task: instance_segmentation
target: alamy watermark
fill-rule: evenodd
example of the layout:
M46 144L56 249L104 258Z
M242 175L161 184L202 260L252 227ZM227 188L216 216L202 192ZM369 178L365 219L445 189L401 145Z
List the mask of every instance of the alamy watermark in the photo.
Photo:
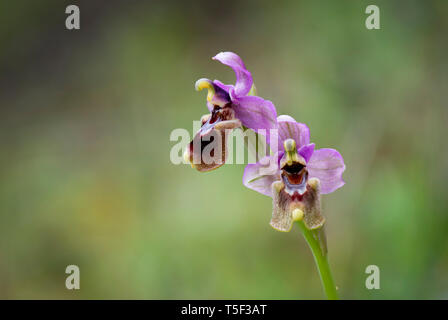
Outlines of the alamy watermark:
M375 289L380 289L380 270L378 266L374 265L370 265L366 267L365 273L370 275L366 278L365 284L366 288L370 290Z
M68 290L80 289L80 270L78 266L74 265L70 265L66 267L65 273L70 275L66 278L65 285Z
M366 18L365 24L366 28L370 30L376 29L380 29L380 10L378 6L374 5L370 5L366 7L365 12L365 13L370 15Z
M70 15L67 16L67 17L65 21L65 25L68 30L79 30L80 28L80 10L78 6L76 5L70 5L66 7L65 13Z

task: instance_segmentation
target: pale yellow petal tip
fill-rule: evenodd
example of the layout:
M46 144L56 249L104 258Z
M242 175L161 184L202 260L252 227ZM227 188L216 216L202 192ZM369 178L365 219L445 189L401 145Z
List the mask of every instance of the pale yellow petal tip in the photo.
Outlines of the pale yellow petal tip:
M294 221L302 221L304 216L304 214L302 210L297 208L293 210L292 215Z
M196 91L200 91L204 89L207 89L208 91L207 97L207 101L211 101L213 98L215 94L215 89L211 80L204 78L200 78L202 79L197 80L195 84L195 87Z

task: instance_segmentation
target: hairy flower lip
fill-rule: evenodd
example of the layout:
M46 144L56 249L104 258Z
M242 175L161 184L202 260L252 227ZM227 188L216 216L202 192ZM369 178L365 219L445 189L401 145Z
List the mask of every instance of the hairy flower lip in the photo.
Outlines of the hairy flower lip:
M210 171L216 169L225 164L226 156L227 152L226 147L226 129L233 129L241 126L241 122L237 119L235 119L235 113L230 104L230 102L223 107L217 106L215 105L211 113L211 114L201 117L202 124L201 128L198 130L193 139L189 144L186 150L184 157L193 167L199 171L204 172ZM212 147L210 156L213 158L216 154L215 151L218 151L218 162L210 162L204 161L203 155L204 149L208 147L211 143L216 145Z
M216 130L212 127L205 132L199 131L192 140L187 147L184 156L186 160L190 163L192 167L201 172L206 172L214 170L220 167L225 164L225 161L227 152L225 146L225 134L221 133L221 130ZM218 155L217 161L207 162L203 157L203 153L205 148L212 144L216 144L216 143L224 145L222 149L220 148L211 150L211 160L213 160L216 153L215 151L218 151L217 157ZM220 140L216 140L217 137Z
M200 138L201 139L200 144L200 148L201 154L206 146L207 146L215 141L215 137L211 134L213 129L209 129L207 133L199 135L201 136L196 138L196 139ZM191 155L192 157L194 154L194 140L192 141L191 141L188 148ZM209 138L208 140L204 140L203 138L209 136Z

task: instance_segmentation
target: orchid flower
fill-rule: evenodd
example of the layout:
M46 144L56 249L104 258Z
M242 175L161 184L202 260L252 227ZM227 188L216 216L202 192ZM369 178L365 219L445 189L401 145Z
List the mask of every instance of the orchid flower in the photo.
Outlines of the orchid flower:
M273 210L270 225L277 230L287 232L291 230L293 222L296 221L313 254L325 293L329 299L338 299L337 289L333 279L328 261L326 236L324 226L325 218L321 215L320 194L331 193L345 184L342 175L345 169L344 160L338 151L329 148L315 150L315 144L310 142L310 134L309 129L305 124L296 122L291 116L282 115L277 118L278 128L278 140L272 139L271 150L274 154L263 158L257 163L246 165L243 177L243 184L247 187L273 198Z
M243 126L257 131L263 128L267 133L271 129L276 128L277 123L276 120L277 115L276 110L272 102L257 96L251 95L254 90L253 80L250 72L246 69L244 64L240 57L234 53L230 52L221 52L212 58L233 69L236 75L236 81L235 85L227 85L217 80L212 81L204 78L198 80L195 85L197 91L208 89L207 106L210 112L201 118L201 127L186 149L184 157L193 167L202 172L213 170L223 165L226 159L226 137L225 130L237 128ZM205 148L210 147L211 142L220 143L220 148L211 152L216 161L205 161L202 156Z
M279 150L274 155L265 157L255 164L248 164L245 169L243 177L243 184L249 188L273 198L273 212L270 224L275 229L286 232L290 231L294 220L302 219L309 230L321 228L326 219L321 215L320 204L320 194L330 193L343 186L345 182L342 177L345 167L344 160L338 151L329 148L315 150L315 144L310 142L310 130L305 124L296 122L291 116L282 115L277 118L278 124L278 142Z

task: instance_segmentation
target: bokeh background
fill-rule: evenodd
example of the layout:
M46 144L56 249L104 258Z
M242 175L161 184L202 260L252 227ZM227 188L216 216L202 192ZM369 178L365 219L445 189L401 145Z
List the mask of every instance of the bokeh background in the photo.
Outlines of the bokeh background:
M446 146L448 65L447 60L448 5L446 1L225 1L16 1L0 2L0 104L1 108L0 207L0 298L85 299L316 299L324 297L310 251L296 228L291 233L279 233L270 228L271 199L243 187L241 181L244 165L229 165L202 175L186 165L173 165L168 154L175 143L168 139L174 128L192 129L192 122L207 112L204 92L194 92L194 82L201 76L234 83L233 71L210 58L222 50L238 52L253 75L260 95L275 102L279 114L288 114L309 125L316 146L337 148L346 161L345 187L322 198L327 227L330 262L342 299L448 299L448 155ZM76 3L81 9L81 30L65 30L65 6ZM65 288L65 268L72 263L81 269L81 290L70 291ZM365 7L371 3L380 6L381 30L365 29ZM373 263L381 268L381 290L367 290L365 268Z

